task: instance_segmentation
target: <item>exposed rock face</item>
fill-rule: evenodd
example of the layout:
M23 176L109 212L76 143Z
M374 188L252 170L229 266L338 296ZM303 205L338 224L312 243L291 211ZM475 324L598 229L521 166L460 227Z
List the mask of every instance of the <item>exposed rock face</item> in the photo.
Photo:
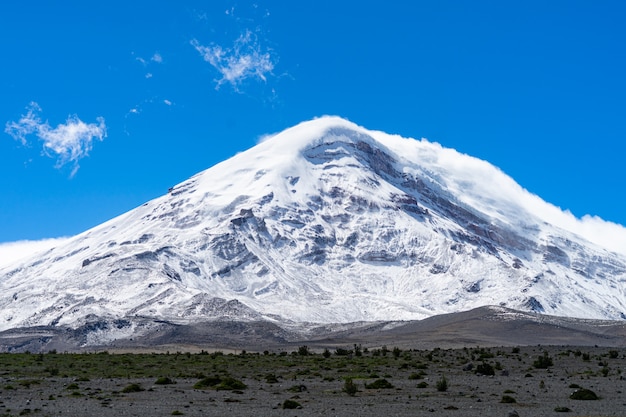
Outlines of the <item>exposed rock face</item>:
M69 242L18 265L0 270L0 330L16 327L66 325L80 328L100 317L110 335L132 331L132 317L152 318L180 323L214 319L277 320L283 322L346 322L374 320L405 320L496 304L524 310L578 317L620 319L626 311L626 261L624 257L590 243L575 234L545 223L539 216L496 194L479 196L473 190L471 170L465 179L447 175L446 165L437 159L444 150L434 145L370 132L338 119L321 119L285 132L170 189L166 195L76 237Z

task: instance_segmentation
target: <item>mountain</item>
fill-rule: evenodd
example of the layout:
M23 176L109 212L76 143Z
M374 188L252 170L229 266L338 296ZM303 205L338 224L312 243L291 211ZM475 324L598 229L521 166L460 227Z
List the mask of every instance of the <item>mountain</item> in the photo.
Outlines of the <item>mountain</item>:
M615 251L562 211L526 191L491 164L424 140L413 140L368 130L340 118L324 117L292 127L172 188L164 195L31 258L0 268L0 330L41 326L89 329L85 344L95 344L152 331L161 320L181 325L214 320L265 321L296 327L305 323L343 323L417 319L490 305L568 317L615 320L626 318L626 255Z

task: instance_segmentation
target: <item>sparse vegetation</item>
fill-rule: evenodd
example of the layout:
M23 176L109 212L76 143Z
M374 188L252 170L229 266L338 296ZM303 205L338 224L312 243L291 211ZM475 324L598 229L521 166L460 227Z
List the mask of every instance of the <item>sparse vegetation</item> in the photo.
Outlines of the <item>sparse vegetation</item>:
M17 415L24 406L24 399L35 396L47 403L45 413L57 415L63 404L91 404L100 407L117 408L119 398L126 397L125 403L139 404L149 398L158 403L160 396L177 399L154 414L167 415L174 410L190 415L198 414L198 407L207 407L207 399L218 407L225 401L236 415L238 404L249 404L255 401L264 401L275 409L282 409L285 398L302 404L308 410L316 410L323 400L337 406L336 401L350 402L349 396L360 396L369 409L384 413L381 404L391 401L401 401L412 414L419 414L421 410L453 410L452 406L464 411L468 401L475 405L477 412L490 403L536 402L542 414L569 412L561 400L598 400L598 395L580 386L587 386L603 396L602 404L621 404L621 389L616 383L626 368L625 348L616 349L617 357L607 349L587 347L592 363L580 361L584 350L549 347L521 347L517 354L511 354L510 348L488 349L483 348L418 350L408 349L388 349L385 356L380 349L366 349L357 344L346 355L333 355L334 347L325 355L319 350L308 349L304 356L298 347L284 350L285 354L270 351L225 353L115 354L106 353L42 355L32 354L0 354L1 386L0 414ZM555 359L547 371L537 370L535 379L522 379L530 371L535 372L534 361L546 357ZM12 398L22 398L21 407L9 403ZM59 370L59 376L50 376L49 366ZM495 366L498 362L507 374L499 374ZM31 413L38 416L37 404L32 403ZM487 378L490 368L497 372L493 378ZM141 395L133 395L138 389L147 388ZM606 379L602 376L605 368L609 370Z

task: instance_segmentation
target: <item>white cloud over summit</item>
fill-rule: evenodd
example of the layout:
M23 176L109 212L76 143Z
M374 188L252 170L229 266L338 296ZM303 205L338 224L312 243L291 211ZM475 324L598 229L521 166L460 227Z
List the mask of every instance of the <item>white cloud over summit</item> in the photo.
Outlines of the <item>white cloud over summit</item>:
M204 60L212 66L221 74L221 78L216 80L217 84L216 89L220 88L223 83L230 83L236 91L243 80L255 78L266 82L268 75L271 75L277 60L276 56L271 55L269 49L263 49L260 44L257 36L251 30L245 30L235 41L232 47L225 47L215 44L208 46L201 45L197 39L193 39L190 43L200 54Z
M46 239L34 241L30 241L26 240L6 243L0 243L0 269L7 266L16 264L20 261L25 259L38 253L43 252L61 244L69 239L67 238L55 238L53 239Z
M94 139L102 141L106 135L106 127L104 118L100 117L96 119L97 123L86 123L79 119L77 115L70 115L64 124L60 124L53 128L47 121L43 122L38 114L42 110L36 102L32 102L27 108L27 114L22 116L18 122L12 121L6 123L5 132L25 146L29 145L28 136L34 135L43 142L43 153L57 160L56 167L60 168L69 163L73 165L72 171L70 176L74 176L79 168L78 161L88 155L92 148Z

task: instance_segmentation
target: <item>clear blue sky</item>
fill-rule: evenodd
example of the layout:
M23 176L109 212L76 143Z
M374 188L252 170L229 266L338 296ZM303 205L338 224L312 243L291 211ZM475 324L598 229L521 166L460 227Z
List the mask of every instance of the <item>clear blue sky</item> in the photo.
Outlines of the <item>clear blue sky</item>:
M365 127L417 138L424 137L493 163L534 194L579 216L590 214L626 225L624 202L626 118L626 3L621 1L254 1L102 1L0 2L0 188L0 242L74 235L165 193L169 187L253 145L260 137L323 114L339 115Z

